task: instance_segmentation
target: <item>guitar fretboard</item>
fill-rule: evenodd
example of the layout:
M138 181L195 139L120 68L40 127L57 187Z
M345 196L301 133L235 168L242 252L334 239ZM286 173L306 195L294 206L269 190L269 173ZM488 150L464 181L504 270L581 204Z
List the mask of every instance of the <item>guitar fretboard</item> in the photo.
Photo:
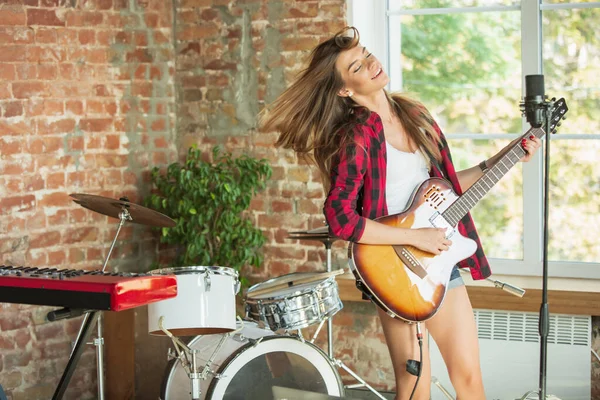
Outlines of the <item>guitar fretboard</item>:
M497 162L482 175L468 190L443 212L443 217L454 227L491 189L499 180L527 154L518 142ZM543 137L545 133L543 129L539 128L530 128L523 137L527 137L534 135L539 138Z

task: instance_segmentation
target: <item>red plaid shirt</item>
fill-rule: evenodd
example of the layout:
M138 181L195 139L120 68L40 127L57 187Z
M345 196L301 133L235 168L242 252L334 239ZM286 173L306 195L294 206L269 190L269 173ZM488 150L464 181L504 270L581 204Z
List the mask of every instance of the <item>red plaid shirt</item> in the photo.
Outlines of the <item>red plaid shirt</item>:
M324 213L332 234L345 240L358 242L364 231L366 218L374 219L388 214L385 192L386 184L386 147L382 121L376 112L372 112L367 121L354 127L354 138L343 147L333 159L331 174L331 188L324 204ZM469 267L473 278L478 281L491 275L489 264L484 253L472 217L468 214L458 223L458 229L461 234L475 240L478 246L475 254L459 263L460 268ZM429 176L446 178L450 182L458 196L462 193L446 140L438 125L432 122L441 139L440 147L442 158L442 162L439 168L433 162Z

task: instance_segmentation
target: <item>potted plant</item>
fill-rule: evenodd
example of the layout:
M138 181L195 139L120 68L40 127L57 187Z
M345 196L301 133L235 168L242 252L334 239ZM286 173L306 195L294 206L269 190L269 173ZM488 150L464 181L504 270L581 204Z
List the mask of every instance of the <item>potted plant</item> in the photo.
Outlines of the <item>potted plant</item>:
M177 246L176 258L171 262L171 267L199 266L222 266L232 268L239 272L246 265L257 267L262 263L262 256L259 251L266 240L261 231L255 227L246 212L255 193L265 188L267 179L271 176L272 170L266 159L257 160L245 154L236 158L230 153L221 151L219 147L213 147L211 160L203 160L201 151L194 146L189 149L185 163L174 163L168 166L164 176L156 166L151 175L154 191L143 200L145 205L169 216L177 222L173 228L162 228L160 242ZM246 286L248 281L245 277L240 276L241 286Z

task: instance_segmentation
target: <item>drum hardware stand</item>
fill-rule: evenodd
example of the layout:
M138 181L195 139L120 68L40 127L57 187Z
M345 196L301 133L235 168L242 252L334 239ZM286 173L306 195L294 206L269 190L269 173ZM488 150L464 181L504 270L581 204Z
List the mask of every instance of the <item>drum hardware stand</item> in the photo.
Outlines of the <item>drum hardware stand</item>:
M198 372L198 368L197 357L199 350L192 349L175 336L163 326L164 316L161 316L158 323L159 328L170 338L177 353L177 356L173 356L169 353L170 359L178 359L191 381L191 391L192 399L197 400L201 398L201 381L206 379L209 374L219 377L210 367L213 363L217 354L228 338L242 331L243 327L243 321L238 315L238 321L240 321L240 327L233 331L223 334L215 349L205 364L201 372ZM258 339L253 345L256 345L262 340Z
M311 338L310 343L314 343L323 326L325 322L330 320L330 318L324 318L319 324L314 334L312 340Z
M370 390L373 394L379 398L379 399L386 400L386 398L353 371L344 364L341 360L337 359L332 356L328 356L329 360L339 368L343 369L347 372L356 380L361 383L350 385L343 386L347 389L351 389L365 387ZM331 318L326 318L320 322L310 342L310 343L314 343L315 340L325 322L331 322ZM298 330L298 335L304 343L304 338L303 338L300 330Z
M82 344L92 344L96 347L97 365L97 370L98 400L104 400L104 360L103 356L104 348L104 344L102 318L102 313L97 311L86 313L80 328L66 367L53 396L53 400L62 399L71 378L74 372L76 365L79 360L84 349ZM114 238L104 262L101 272L104 272L111 254L114 248L118 236L122 227L126 221L132 221L131 215L124 206L119 214L119 224ZM93 342L87 342L91 334L94 324L97 324L97 336Z
M365 387L371 391L375 396L382 400L386 400L386 398L353 371L344 364L340 359L330 358L333 363L338 367L342 368L347 372L355 379L361 383L350 385L345 385L345 388L350 389L356 388Z
M451 400L455 400L455 399L439 381L435 376L432 376L431 378L431 382L436 385L445 396L447 399Z
M327 317L327 326L328 348L328 354L329 358L333 359L333 350L332 319ZM326 249L326 264L327 272L332 272L332 257L331 253L332 241L328 240L324 242Z

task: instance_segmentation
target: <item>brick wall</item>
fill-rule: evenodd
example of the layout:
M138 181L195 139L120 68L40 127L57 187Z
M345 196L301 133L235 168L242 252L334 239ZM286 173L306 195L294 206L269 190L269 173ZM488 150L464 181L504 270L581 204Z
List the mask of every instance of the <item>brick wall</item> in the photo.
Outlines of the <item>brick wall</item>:
M235 152L245 151L270 160L274 173L266 191L253 199L252 215L269 240L264 249L265 261L260 269L245 272L254 283L295 271L324 271L325 253L323 245L285 239L289 231L308 229L323 225L321 210L324 195L315 170L298 161L292 152L273 148L276 134L256 132L256 114L285 88L299 70L310 48L345 25L343 0L283 1L251 0L5 0L0 3L0 233L0 264L98 268L114 235L116 221L73 205L67 195L76 191L116 198L126 195L136 203L149 190L147 170L154 165L164 165L183 156L192 143L206 150L218 143ZM0 380L12 399L50 398L66 362L70 344L78 330L79 319L56 324L44 321L48 308L2 304L0 311ZM381 389L394 388L391 364L372 304L350 303L334 318L335 354L373 385ZM136 398L156 398L165 367L168 339L147 336L145 307L136 310ZM110 269L135 270L145 269L156 256L156 243L146 226L130 225L121 234ZM66 395L69 399L95 398L96 385L93 348L88 349ZM338 241L334 246L334 268L345 265L344 244ZM597 337L599 323L594 320L595 350L600 350ZM324 330L317 342L325 348ZM594 362L594 377L598 377L599 364Z
M172 138L175 124L174 59L172 28L172 3L159 0L13 0L0 3L0 264L42 267L100 268L114 234L117 220L83 209L70 201L69 193L87 193L117 198L125 195L137 202L147 187L148 166L174 161L177 154ZM80 320L49 323L44 318L50 308L0 304L0 381L12 399L50 398L66 363ZM146 227L131 225L124 227L109 268L124 270L146 265L155 257L143 249L157 247ZM91 345L81 361L67 393L67 399L96 398L95 356Z

